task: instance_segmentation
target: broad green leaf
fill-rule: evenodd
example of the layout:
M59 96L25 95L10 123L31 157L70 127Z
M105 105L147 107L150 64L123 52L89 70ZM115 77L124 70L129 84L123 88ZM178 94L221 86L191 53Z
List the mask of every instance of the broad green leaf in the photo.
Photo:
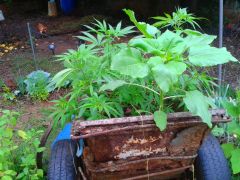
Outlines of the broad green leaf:
M159 32L160 32L157 28L153 26L143 22L139 22L136 20L134 11L126 9L122 10L128 15L130 19L138 29L145 37L150 38L154 37L155 34Z
M165 64L161 64L157 65L153 68L152 69L153 75L155 80L158 85L164 92L168 92L171 85L172 85L178 81L178 76L182 74L186 69L186 64L181 62L177 62L171 61L169 63Z
M21 131L23 130L18 130L18 132L17 132L20 137L24 139L27 139L28 137L26 133L27 132Z
M151 56L147 62L148 65L152 68L160 64L163 64L163 61L161 57L157 56L153 56L152 58Z
M184 52L186 48L186 46L184 42L184 39L178 34L168 30L161 34L161 35L157 40L160 45L161 43L162 49L161 47L162 51L166 52L170 52L180 54Z
M167 114L165 112L161 111L155 111L154 114L154 120L156 124L156 125L162 132L165 128L166 130L167 122Z
M235 105L232 103L228 101L222 101L222 106L223 104L224 109L226 109L227 113L232 117L233 117L237 118L240 114L240 110L239 106Z
M143 78L147 76L149 72L149 68L147 64L144 62L143 61L140 51L136 49L132 48L124 48L126 49L122 49L119 53L115 55L112 59L111 69L114 70L115 70L124 75L128 75L132 77L133 78Z
M202 66L200 67L208 66L212 66L226 63L230 61L237 61L237 59L232 56L231 53L226 50L226 48L218 48L207 46L203 46L205 47L191 47L189 53L189 61L193 64L197 66Z
M207 123L209 127L212 127L211 119L211 115L209 111L208 112L209 106L209 99L200 92L196 90L192 91L190 91L186 93L186 97L183 100L186 106L190 112L194 115L200 116L202 118L203 122Z
M216 36L204 34L200 34L202 35L188 35L184 40L185 43L187 47L191 48L192 47L200 47L200 48L207 45L211 44L216 38Z
M224 154L226 158L230 158L233 150L234 150L234 144L230 143L225 143L227 144L222 144L221 146L224 152Z
M236 149L232 151L232 155L230 160L231 162L233 173L233 174L237 174L240 173L240 149Z
M111 90L112 91L119 87L120 87L126 84L126 82L122 80L115 80L108 82L108 83L103 85L102 87L101 85L100 91Z
M130 40L129 45L136 48L143 50L145 53L149 53L155 55L160 55L164 53L162 52L161 51L162 47L163 47L157 39L145 38L137 38Z
M138 38L132 39L129 43L129 45L140 49L147 53L148 53L156 55L163 55L167 53L168 52L180 54L184 52L186 48L186 46L182 37L176 33L172 32L167 30L156 39L148 38Z

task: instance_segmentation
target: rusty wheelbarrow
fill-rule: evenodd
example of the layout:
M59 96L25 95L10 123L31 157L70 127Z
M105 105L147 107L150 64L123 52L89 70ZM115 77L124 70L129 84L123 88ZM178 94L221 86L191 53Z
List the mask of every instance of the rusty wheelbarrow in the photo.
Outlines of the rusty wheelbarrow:
M48 174L48 178L56 180L63 179L69 180L72 179L106 180L133 179L194 179L194 175L197 179L212 180L230 180L231 176L227 161L216 138L210 134L211 129L198 117L186 112L170 113L168 116L168 124L166 130L161 132L156 126L153 120L153 116L140 116L91 121L76 121L63 130L66 136L62 135L55 142L53 146L52 151ZM225 114L224 110L212 110L212 124L229 122L231 120Z

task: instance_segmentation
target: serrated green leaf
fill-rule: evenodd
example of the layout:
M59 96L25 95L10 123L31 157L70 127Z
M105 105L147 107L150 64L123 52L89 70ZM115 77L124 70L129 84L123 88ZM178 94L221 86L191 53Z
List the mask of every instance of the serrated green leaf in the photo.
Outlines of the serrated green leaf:
M193 64L197 66L205 67L206 66L212 66L226 63L230 61L237 61L237 59L232 56L231 53L226 50L226 48L218 48L207 46L203 46L205 47L191 47L189 53L189 61Z
M233 173L233 174L237 174L240 173L240 149L236 149L232 151L232 155L230 160L231 162Z
M108 82L108 83L103 85L100 89L100 91L111 90L112 91L119 87L120 87L126 84L126 82L122 80L115 80Z
M183 100L186 106L190 112L194 115L200 116L204 123L205 122L210 127L212 127L211 119L211 115L208 109L209 109L209 99L200 92L196 90L192 91L188 91L186 94L186 96Z
M230 158L233 150L234 150L234 144L230 143L224 143L226 144L222 144L221 146L224 152L224 154L226 158Z
M161 111L155 111L154 114L154 120L156 124L157 127L162 131L166 129L167 123L167 114L165 112Z
M140 51L136 49L132 48L125 48L127 49L122 49L119 53L112 58L112 62L111 67L112 70L115 70L124 75L128 75L132 77L133 78L143 78L147 76L149 72L149 68L147 64L143 62L143 60Z
M155 80L158 85L164 92L168 92L171 85L172 85L178 81L178 76L182 74L186 69L186 64L181 62L177 62L171 61L169 63L165 64L161 64L157 65L153 68L152 69L153 75Z

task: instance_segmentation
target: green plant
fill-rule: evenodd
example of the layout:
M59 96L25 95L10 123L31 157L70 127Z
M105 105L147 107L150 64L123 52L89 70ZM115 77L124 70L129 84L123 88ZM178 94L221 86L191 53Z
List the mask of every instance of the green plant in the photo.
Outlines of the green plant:
M54 121L54 127L56 127L58 125L59 121L62 128L66 122L69 122L74 119L74 117L78 114L77 107L77 102L75 101L70 101L66 100L69 98L65 97L61 97L59 100L55 100L51 102L55 103L53 107L51 109L52 113L50 115L51 119L52 117Z
M105 22L96 21L94 24L95 28L88 26L87 25L88 31L82 33L78 38L89 43L85 44L81 44L77 50L70 50L62 55L58 56L59 60L63 62L65 69L56 74L51 82L57 87L62 87L67 82L71 82L72 91L65 97L56 102L52 116L55 123L60 121L62 125L66 122L71 120L72 115L78 117L83 115L85 118L96 119L107 117L120 115L122 111L117 103L113 102L108 102L108 96L103 94L96 94L102 82L117 76L120 75L111 71L110 68L111 58L114 53L119 51L119 50L124 44L114 42L128 34L133 32L131 27L121 28L121 22L117 24L116 28ZM82 101L87 103L88 106L82 104Z
M226 143L223 143L222 146L225 155L230 161L231 166L233 174L237 176L238 175L240 174L240 163L239 159L240 155L240 91L238 91L240 90L236 91L236 98L234 99L230 99L230 101L226 99L222 100L222 104L223 106L231 117L232 118L232 122L228 123L225 128L223 132L224 135L225 133L226 139Z
M158 20L160 20L153 25L160 28L170 27L174 28L176 30L182 30L184 25L190 24L195 30L196 27L200 28L200 27L196 21L197 20L201 19L203 18L198 18L196 17L192 14L187 12L187 8L177 8L176 12L174 12L173 11L172 16L166 13L165 12L165 17L161 16L153 17L153 19Z
M24 83L25 78L21 76L20 76L16 79L18 90L20 91L21 95L24 95L26 92L26 86L25 81Z
M119 117L123 115L123 113L121 105L119 103L115 102L104 95L103 94L99 95L97 93L93 93L90 97L87 97L83 99L80 101L79 114L80 118L82 116L87 119L99 119L104 118Z
M76 116L82 116L86 119L99 119L109 117L120 117L124 115L147 114L154 112L154 119L160 130L165 130L167 123L167 113L171 112L187 110L201 117L203 121L211 127L211 115L208 111L209 107L216 107L210 97L206 96L214 84L213 80L203 73L199 72L198 69L225 63L232 61L238 61L224 48L216 48L211 46L212 41L217 37L201 33L195 30L185 29L182 26L187 20L183 18L173 26L174 31L166 30L161 31L152 25L142 22L137 21L133 11L124 9L125 12L138 30L143 34L133 38L128 43L120 43L116 41L115 34L109 41L109 37L106 23L96 24L97 30L93 28L89 27L90 31L95 32L100 43L81 45L77 51L71 50L67 53L59 57L64 63L66 69L60 72L52 79L58 88L67 80L72 82L72 90L67 98L68 103L73 103L78 104L73 108L80 113ZM178 10L178 16L185 14L185 10ZM95 36L85 33L85 36L95 38ZM98 38L100 33L101 38Z
M37 152L40 152L44 150L43 148L39 148L40 141L38 137L42 132L40 131L31 130L26 132L21 130L15 130L19 113L13 111L5 110L0 110L0 143L1 147L0 152L0 178L4 180L19 179L33 179L31 180L43 179L43 172L41 169L37 169L36 164L35 158Z
M2 93L0 93L1 96L0 97L2 97L4 101L11 100L9 101L14 101L16 97L14 93L12 93L10 88L6 85L5 84L4 82L1 83L0 81L0 88L2 89Z
M50 73L45 72L40 70L36 71L34 71L28 75L24 82L26 85L26 90L28 94L29 94L31 98L38 100L45 100L48 98L49 94L49 92L53 91L54 88L50 85L49 86L50 78Z

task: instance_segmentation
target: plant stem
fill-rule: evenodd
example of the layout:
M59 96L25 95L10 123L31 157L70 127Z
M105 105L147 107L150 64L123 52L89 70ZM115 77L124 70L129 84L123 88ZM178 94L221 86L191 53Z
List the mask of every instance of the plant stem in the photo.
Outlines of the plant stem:
M164 105L164 95L163 91L160 90L160 106L159 110L162 111L163 111Z

